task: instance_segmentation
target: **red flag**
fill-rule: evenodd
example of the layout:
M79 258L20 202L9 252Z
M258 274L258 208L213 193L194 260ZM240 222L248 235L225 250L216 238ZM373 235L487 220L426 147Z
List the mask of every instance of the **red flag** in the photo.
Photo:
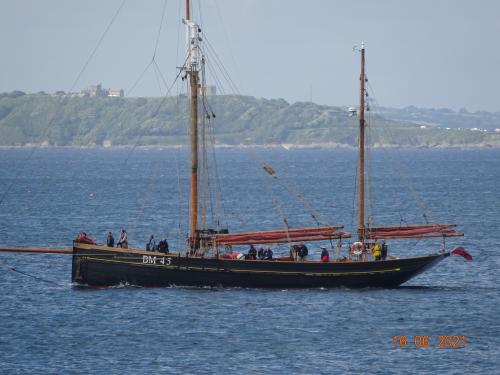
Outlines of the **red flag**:
M471 261L472 261L472 256L462 247L458 247L451 251L452 254L456 254L461 256L465 258L466 260Z

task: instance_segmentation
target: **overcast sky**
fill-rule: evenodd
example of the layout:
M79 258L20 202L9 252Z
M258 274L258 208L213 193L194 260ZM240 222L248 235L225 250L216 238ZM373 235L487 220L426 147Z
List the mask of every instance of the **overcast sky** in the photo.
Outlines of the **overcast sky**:
M403 106L465 108L471 111L479 110L500 111L499 91L500 85L500 1L428 0L365 0L193 0L194 17L200 22L206 38L214 48L241 93L266 98L283 98L289 102L308 101L331 105L356 105L359 68L359 54L351 48L362 41L366 44L368 78L379 106L404 107ZM0 91L22 90L28 92L69 90L73 84L123 0L90 0L82 1L60 0L1 0L0 5ZM132 92L130 90L152 58L165 0L127 0L93 57L76 83L74 92L101 81L104 87L123 88L129 96L157 96L161 94L155 70L151 65ZM184 0L167 0L156 58L161 73L168 84L172 82L183 59L185 34L179 19L184 13ZM226 85L223 92L232 93L230 87ZM174 93L182 89L175 85ZM221 80L223 75L214 68ZM215 60L212 53L208 61Z

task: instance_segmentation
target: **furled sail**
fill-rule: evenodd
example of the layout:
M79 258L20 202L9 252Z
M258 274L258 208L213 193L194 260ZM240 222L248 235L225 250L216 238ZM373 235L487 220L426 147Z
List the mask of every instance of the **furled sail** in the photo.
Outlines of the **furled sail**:
M399 226L373 227L367 228L367 234L369 239L402 238L423 238L446 237L464 236L463 232L456 231L454 228L456 224L427 224L425 225Z
M322 226L324 227L301 228L265 231L245 232L226 234L215 234L215 240L218 245L233 245L254 244L277 243L282 243L308 241L317 241L351 237L349 233L341 232L342 226Z

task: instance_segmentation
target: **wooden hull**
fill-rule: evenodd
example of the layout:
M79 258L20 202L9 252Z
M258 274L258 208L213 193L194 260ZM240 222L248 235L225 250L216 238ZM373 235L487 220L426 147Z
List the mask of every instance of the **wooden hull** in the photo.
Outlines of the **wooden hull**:
M314 261L300 262L255 260L257 261L190 257L173 254L114 248L93 245L75 244L73 248L72 281L77 284L97 287L124 284L149 287L182 286L209 286L263 288L324 288L342 287L353 288L376 287L394 288L398 286L444 259L450 253L442 253L419 257L380 261L358 262L335 262L323 263Z

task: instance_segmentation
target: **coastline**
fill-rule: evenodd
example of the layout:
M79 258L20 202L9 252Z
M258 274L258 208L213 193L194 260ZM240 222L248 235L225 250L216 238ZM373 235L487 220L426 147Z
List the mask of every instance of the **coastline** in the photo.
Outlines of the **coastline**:
M89 145L49 145L44 142L40 144L12 145L0 145L0 149L4 150L7 149L108 149L110 150L135 148L140 149L181 149L189 147L185 144L163 145L159 144L149 145L142 145L136 146L132 144L126 145L97 145L93 144ZM216 144L215 149L283 149L287 150L314 149L348 149L357 150L357 147L349 144L329 143L293 144L286 143L282 144ZM470 150L477 149L500 149L500 138L498 144L473 144L451 145L446 144L440 145L406 145L384 144L376 144L369 147L373 149L456 149Z

